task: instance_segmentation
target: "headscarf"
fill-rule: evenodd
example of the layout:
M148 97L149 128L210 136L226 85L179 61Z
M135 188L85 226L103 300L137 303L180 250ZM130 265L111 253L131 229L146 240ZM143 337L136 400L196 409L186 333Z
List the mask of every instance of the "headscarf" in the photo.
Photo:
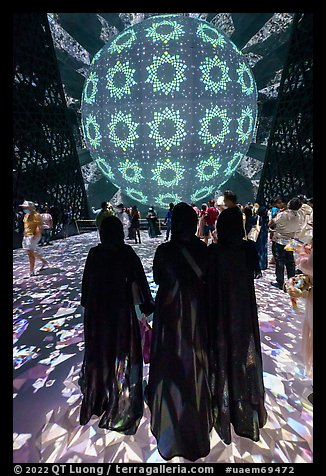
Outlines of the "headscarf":
M197 228L197 215L193 208L189 205L183 202L181 202L174 206L173 211L171 225L171 240L189 240L195 237L196 232Z
M102 221L100 229L100 237L102 245L111 245L120 246L124 244L124 237L123 226L119 218L115 216L108 216Z
M239 245L243 243L243 238L245 235L243 221L243 217L242 213L239 208L240 207L235 206L224 210L220 213L219 217L216 223L216 228L218 235L218 243L222 244L233 245Z

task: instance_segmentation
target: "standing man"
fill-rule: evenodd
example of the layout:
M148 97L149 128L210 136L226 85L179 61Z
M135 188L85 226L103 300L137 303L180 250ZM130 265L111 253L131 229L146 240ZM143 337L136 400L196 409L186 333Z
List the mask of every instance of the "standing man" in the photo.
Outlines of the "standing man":
M24 236L22 244L23 249L27 251L29 262L30 270L29 277L36 275L35 269L35 264L36 258L43 262L39 270L39 271L49 264L36 250L37 245L41 237L43 227L42 224L42 219L41 215L37 211L34 202L28 201L25 200L21 206L25 215L23 220L24 224Z
M217 218L219 213L215 206L214 207L215 201L213 200L209 200L208 204L209 206L206 212L204 230L204 232L205 242L207 246L208 244L209 233L211 233L212 239L214 239L214 235L216 223Z
M284 268L286 268L288 279L295 275L295 265L294 256L292 251L284 251L286 241L289 241L294 238L299 233L301 224L300 219L300 215L298 211L301 207L302 203L299 198L295 197L288 202L288 208L285 210L278 213L272 221L274 228L273 240L274 244L276 264L276 282L270 284L279 289L283 289L284 281Z

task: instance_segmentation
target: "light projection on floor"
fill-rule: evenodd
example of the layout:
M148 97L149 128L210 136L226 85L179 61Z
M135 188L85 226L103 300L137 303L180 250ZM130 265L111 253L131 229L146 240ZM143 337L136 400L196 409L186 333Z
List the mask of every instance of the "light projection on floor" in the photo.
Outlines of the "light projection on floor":
M82 125L86 142L92 157L106 178L112 182L130 197L130 206L133 201L165 208L170 202L185 201L201 202L211 197L234 173L249 147L254 133L257 114L257 89L253 75L245 57L226 35L204 20L174 14L151 17L126 29L107 43L93 58L82 96Z

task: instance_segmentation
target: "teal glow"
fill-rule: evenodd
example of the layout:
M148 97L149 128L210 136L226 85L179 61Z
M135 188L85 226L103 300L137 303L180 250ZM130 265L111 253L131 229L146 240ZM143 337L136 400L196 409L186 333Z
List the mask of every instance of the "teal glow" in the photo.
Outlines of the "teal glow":
M187 67L185 63L181 60L179 55L170 55L166 50L161 57L153 56L153 61L149 66L145 67L148 72L148 77L145 82L147 83L151 83L153 87L153 92L161 91L167 95L174 91L179 91L181 83L185 81L186 79L184 72ZM171 65L174 69L174 74L171 80L169 81L160 80L158 76L158 72L160 68L164 67L166 65Z
M132 182L139 183L140 179L143 179L142 173L142 169L143 168L139 167L137 160L136 162L132 162L128 159L127 158L124 162L120 162L118 168L124 179L128 181L128 182Z
M111 98L121 99L123 96L130 95L132 86L137 84L134 78L134 74L136 70L129 67L129 61L122 63L118 60L114 67L107 70L107 76L106 74L107 84L106 86L109 91ZM117 81L116 76L121 75L118 79L121 84L120 87L116 85ZM123 80L121 80L121 76L123 76Z
M197 174L196 172L196 177L198 177L200 181L208 181L212 179L217 176L218 176L219 170L221 167L221 162L220 158L212 156L211 155L208 159L204 159L200 161L198 165L196 166ZM210 172L206 170L209 168Z
M110 140L115 144L113 145L120 147L124 152L129 148L133 148L135 140L140 137L139 136L136 131L139 123L133 122L130 114L126 114L120 111L112 115L110 122L108 125L109 129L109 136ZM122 133L118 133L117 130L118 125L124 125L128 131L126 137L122 137Z
M178 162L173 162L168 158L163 162L158 162L155 169L152 169L153 175L152 179L156 181L158 185L168 186L174 186L178 185L183 178L184 173L186 169ZM174 177L170 179L166 179L162 178L162 173L165 171L171 171L173 176Z
M165 44L172 40L179 40L185 32L180 24L176 21L166 20L160 21L154 21L150 27L146 29L146 37L152 39L154 43L157 42L162 42Z
M154 111L154 115L153 120L148 123L151 130L149 137L154 139L156 148L163 147L167 150L170 150L172 146L180 146L181 142L186 135L185 129L186 121L182 119L179 110L175 110L167 107L161 112ZM167 120L172 122L174 126L174 133L167 132L167 135L165 136L158 130L163 121L167 121Z
M200 121L201 127L198 133L201 138L205 144L210 144L213 149L219 143L223 143L225 138L230 131L229 126L231 119L229 119L227 113L227 109L223 109L218 106L215 106L211 109L206 109L205 116ZM210 129L211 123L215 118L219 118L222 126L220 127L212 133Z

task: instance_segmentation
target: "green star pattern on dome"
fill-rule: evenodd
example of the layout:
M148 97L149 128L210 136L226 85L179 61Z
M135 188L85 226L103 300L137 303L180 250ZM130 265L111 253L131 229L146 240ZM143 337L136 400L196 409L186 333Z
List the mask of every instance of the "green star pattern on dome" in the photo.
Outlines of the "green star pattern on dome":
M115 176L110 165L107 163L105 159L98 157L95 162L104 175L115 185Z
M205 144L210 144L213 148L219 143L223 143L226 135L230 132L229 124L232 120L228 118L226 109L223 109L216 105L213 109L206 109L205 117L200 120L201 128L198 133ZM209 130L210 122L215 118L221 119L223 125L220 131L216 135L211 134Z
M111 98L115 98L120 99L125 95L130 95L132 86L137 84L133 77L136 70L129 67L129 60L122 64L119 59L113 67L108 69L106 77L107 81L106 88L109 90ZM119 74L124 76L123 84L119 86L116 85L117 79L116 79Z
M126 187L126 191L127 195L136 200L142 203L147 203L148 197L141 191L134 189L135 188Z
M157 42L162 41L163 43L167 43L171 40L178 40L184 33L182 26L177 21L163 20L158 22L154 22L150 27L146 29L146 37L152 38L153 42ZM158 31L159 28L162 31Z
M156 181L158 185L173 186L177 185L183 179L183 175L186 169L178 162L172 162L169 158L162 162L157 162L157 165L155 169L152 169L153 175L152 179ZM169 180L162 178L162 172L167 171L165 170L171 171L175 176Z
M205 23L200 23L200 24L197 29L197 33L198 37L202 39L204 42L209 43L215 48L219 46L223 48L226 42L226 41L221 33L220 33L214 28Z
M134 148L134 141L139 137L136 131L137 127L138 127L139 123L133 122L130 114L126 114L120 111L111 116L110 123L108 124L109 130L109 137L115 146L121 147L124 151L130 147ZM117 125L123 124L128 127L128 135L124 138L119 136L117 132Z
M179 87L182 82L186 80L184 72L187 67L184 61L181 60L179 55L170 55L166 50L161 57L154 56L152 64L151 64L145 68L148 72L148 77L145 82L153 85L153 92L161 91L167 95L173 91L179 91ZM158 72L159 68L167 64L174 66L174 73L173 78L169 81L163 81L158 78Z
M244 155L242 153L236 152L233 157L228 163L227 167L224 172L227 177L231 176L234 172L241 161Z
M164 147L167 151L173 146L180 146L182 139L186 136L185 127L186 121L180 117L180 110L175 110L167 107L161 112L154 111L154 120L148 123L152 131L149 133L149 137L154 139L157 147ZM174 134L170 136L163 137L161 133L159 132L159 128L162 122L168 120L174 122L175 129Z
M114 54L112 53L116 53L120 54L124 49L126 49L130 48L133 43L136 39L136 35L133 29L127 29L127 30L117 36L111 43L108 49L109 53Z
M251 66L256 60L256 56L245 55L239 50L243 42L237 47L217 24L222 26L222 16L215 25L202 19L199 14L136 14L129 14L114 18L107 30L101 18L103 46L99 51L94 53L88 74L81 70L86 76L81 101L82 126L85 131L85 144L106 180L113 182L130 201L125 198L126 203L154 205L158 208L165 207L171 202L192 200L198 205L214 195L235 172L243 156L247 154L255 132L258 92Z
M98 124L94 115L90 114L89 114L86 119L86 123L84 128L84 132L88 139L90 143L95 149L100 145L102 137L100 132L100 128ZM90 133L90 129L91 125L95 132L95 135Z
M237 119L238 123L238 127L236 131L238 134L238 140L242 142L243 144L250 136L252 131L254 120L253 118L253 114L251 109L248 105L245 109L242 109L241 118ZM243 131L244 122L247 117L249 120L249 124L248 128L246 132Z
M163 208L167 208L169 207L169 203L177 203L181 201L181 199L179 195L175 193L166 193L164 194L159 194L157 198L155 198L156 203L163 207Z
M204 198L213 193L215 187L212 185L210 186L204 187L200 189L197 189L191 196L191 201L195 202Z
M241 85L242 92L246 94L247 96L251 95L254 91L254 81L251 72L249 68L245 63L241 63L239 68L236 70L238 74L238 78L237 82ZM249 87L246 83L244 79L244 75L246 72L247 78L249 78L250 83Z
M197 174L196 172L196 177L198 177L200 181L208 181L217 176L219 170L221 166L221 162L219 158L218 157L210 156L208 159L204 159L200 161L198 165L196 166ZM210 173L209 171L208 173L207 168L211 169Z
M96 94L98 90L97 88L97 84L99 80L98 76L96 72L91 72L88 77L86 83L83 93L83 97L84 101L88 104L91 104L95 102L95 100ZM90 93L89 94L89 90L90 84L92 88Z
M205 58L205 61L198 67L202 71L202 75L200 79L205 85L205 89L212 91L217 94L221 90L226 90L227 82L230 82L231 80L228 74L229 69L225 62L221 61L217 55L212 58ZM211 76L211 70L216 67L220 68L221 73L221 77L218 81L214 81Z
M134 182L139 183L140 179L145 178L141 175L142 171L141 167L139 167L138 162L132 162L128 159L127 158L124 162L120 162L118 168L118 169L121 173L124 179L128 181L129 182Z

